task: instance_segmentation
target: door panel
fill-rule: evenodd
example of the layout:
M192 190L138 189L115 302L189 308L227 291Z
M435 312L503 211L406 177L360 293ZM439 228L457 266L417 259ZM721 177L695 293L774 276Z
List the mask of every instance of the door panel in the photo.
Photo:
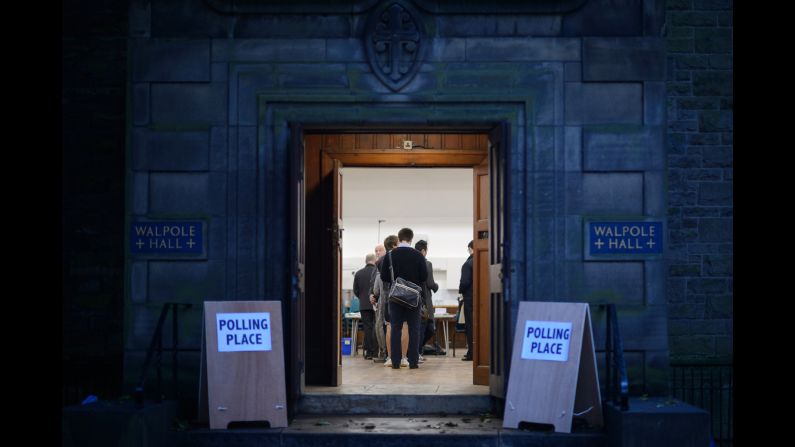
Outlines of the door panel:
M482 385L489 385L490 338L489 265L489 212L490 208L488 159L484 159L482 163L473 169L475 192L473 247L474 251L473 260L473 350L473 384Z
M334 276L332 296L335 301L335 311L334 315L341 315L341 307L342 299L341 295L342 283L342 242L343 230L342 217L343 213L342 206L342 162L338 159L333 159L333 197L332 236L333 250L332 254L333 258L331 271ZM337 384L341 384L342 379L341 374L342 363L341 354L341 341L340 343L341 332L340 319L336 317L335 340L335 350L338 368L337 379Z
M490 289L490 307L491 351L489 379L490 394L504 399L512 349L512 336L508 333L510 326L510 307L508 302L510 282L510 267L507 261L509 234L509 218L506 196L510 190L509 161L509 125L503 122L489 133L489 189L490 201L489 238L490 274L493 285Z
M292 420L296 413L298 400L303 390L305 382L304 366L305 362L304 323L305 295L304 278L305 264L304 235L305 221L304 140L301 124L291 123L289 127L290 133L288 187L290 199L290 213L288 221L290 238L289 242L290 266L288 270L291 295L289 302L285 307L284 333L290 335L284 338L286 359L285 366L287 393L287 405L288 419Z
M321 249L318 253L321 259L318 272L321 279L315 302L319 304L317 310L321 316L316 321L320 326L317 332L318 339L311 341L321 347L315 351L321 358L318 385L335 386L341 385L341 367L340 330L341 308L340 290L341 280L341 248L340 233L341 205L340 162L332 158L326 151L321 151L321 179L320 188L323 199L322 204L323 208L322 235L319 235Z

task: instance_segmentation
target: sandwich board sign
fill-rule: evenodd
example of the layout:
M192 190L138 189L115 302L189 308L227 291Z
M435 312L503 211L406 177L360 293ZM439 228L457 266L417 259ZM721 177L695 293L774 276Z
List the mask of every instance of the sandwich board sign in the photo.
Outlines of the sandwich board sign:
M512 358L503 423L504 428L518 428L521 422L553 425L556 432L570 433L573 416L584 417L591 426L603 426L603 417L589 307L587 303L531 302L520 302L513 347Z
M206 301L204 305L204 319L206 339L206 360L209 420L211 429L227 429L229 422L268 421L271 427L288 427L287 418L281 311L281 303L277 301Z

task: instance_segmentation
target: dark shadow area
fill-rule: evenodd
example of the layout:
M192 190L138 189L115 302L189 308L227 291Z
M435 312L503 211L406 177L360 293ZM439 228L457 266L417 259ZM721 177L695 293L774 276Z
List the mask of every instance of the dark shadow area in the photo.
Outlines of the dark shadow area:
M61 210L62 238L62 405L78 404L90 394L103 399L113 399L122 394L124 234L125 123L128 11L128 2L111 2L66 0L62 5L62 75L61 90L62 159Z
M554 432L554 425L550 424L534 423L524 421L519 423L518 429L520 430L538 432L550 432L550 433Z
M260 429L271 428L270 421L234 421L236 422L231 422L227 425L227 429L233 430L238 429Z

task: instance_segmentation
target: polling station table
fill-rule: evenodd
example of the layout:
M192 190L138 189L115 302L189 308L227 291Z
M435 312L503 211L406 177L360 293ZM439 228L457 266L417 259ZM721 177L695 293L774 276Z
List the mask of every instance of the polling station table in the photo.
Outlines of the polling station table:
M435 322L441 322L443 329L445 351L445 355L449 355L449 335L448 326L450 321L454 321L455 315L451 314L436 314L433 316Z

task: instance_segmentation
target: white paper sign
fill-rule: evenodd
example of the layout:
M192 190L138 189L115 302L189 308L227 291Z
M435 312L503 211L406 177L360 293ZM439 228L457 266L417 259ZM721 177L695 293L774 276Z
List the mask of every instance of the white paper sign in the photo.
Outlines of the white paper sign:
M572 323L568 322L536 321L526 320L523 341L521 359L560 361L564 362L568 360L569 347L570 343Z
M272 351L270 323L270 312L261 313L216 313L216 326L219 352L260 351Z

